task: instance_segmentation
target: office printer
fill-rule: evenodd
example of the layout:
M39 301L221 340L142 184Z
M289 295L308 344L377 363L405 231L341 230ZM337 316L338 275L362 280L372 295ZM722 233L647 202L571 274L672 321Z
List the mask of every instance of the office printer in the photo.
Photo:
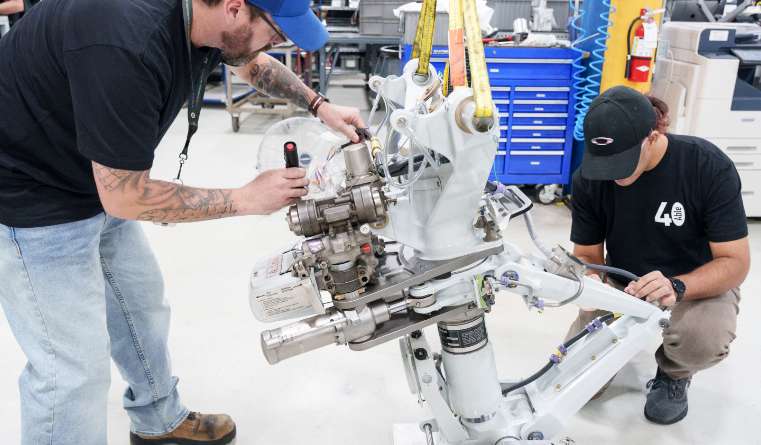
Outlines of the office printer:
M733 160L742 180L745 209L748 216L761 217L761 27L754 24L724 23L669 22L663 25L662 40L654 76L652 93L669 105L672 120L669 130L674 133L692 135L708 139L722 149Z

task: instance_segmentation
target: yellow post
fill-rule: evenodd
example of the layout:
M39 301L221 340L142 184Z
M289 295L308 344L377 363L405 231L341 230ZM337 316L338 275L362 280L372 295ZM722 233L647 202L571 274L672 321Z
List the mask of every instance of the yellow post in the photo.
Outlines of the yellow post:
M663 8L665 0L612 0L611 13L610 17L611 23L609 30L610 35L607 41L607 49L604 56L604 60L600 91L601 93L613 86L624 85L645 93L650 90L652 78L652 70L656 61L651 60L651 71L647 82L631 82L625 76L627 53L627 45L626 41L629 26L634 19L640 16L641 9L646 8L657 10ZM654 17L660 31L661 27L662 12Z

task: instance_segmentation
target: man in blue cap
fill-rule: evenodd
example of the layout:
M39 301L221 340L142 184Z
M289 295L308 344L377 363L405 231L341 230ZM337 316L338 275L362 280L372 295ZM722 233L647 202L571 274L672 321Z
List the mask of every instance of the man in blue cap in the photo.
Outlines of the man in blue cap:
M327 32L311 11L309 0L47 0L32 8L0 43L0 281L0 302L14 334L28 361L20 379L22 445L106 445L106 418L111 358L128 384L123 403L131 419L130 442L135 445L184 444L222 445L233 441L237 428L228 415L203 415L187 409L180 400L171 368L167 340L170 315L160 271L137 220L165 223L195 221L275 212L305 194L305 170L296 168L267 171L239 189L196 188L150 178L155 149L187 100L189 125L188 144L197 126L206 76L222 60L262 92L294 102L355 141L357 128L364 127L358 110L331 104L264 51L288 38L305 50L316 50L327 42Z

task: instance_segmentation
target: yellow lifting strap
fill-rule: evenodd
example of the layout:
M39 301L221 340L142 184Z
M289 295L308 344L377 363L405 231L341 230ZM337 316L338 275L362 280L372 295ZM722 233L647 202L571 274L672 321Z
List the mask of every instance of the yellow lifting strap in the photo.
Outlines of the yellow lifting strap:
M449 92L450 82L450 62L448 61L445 66L445 68L442 79L442 93L445 97L449 95L450 91Z
M449 0L449 20L448 43L449 61L447 66L449 71L449 76L450 82L453 88L463 87L467 86L465 59L464 34L464 28L462 10L462 0Z
M436 9L436 0L424 0L419 17L416 32L415 40L413 46L412 58L419 58L419 64L415 74L423 76L427 76L432 50L435 27Z
M474 117L479 123L475 126L481 131L493 125L494 121L493 111L494 107L491 95L485 56L476 4L476 0L462 0L464 23L471 75L471 81L476 107Z

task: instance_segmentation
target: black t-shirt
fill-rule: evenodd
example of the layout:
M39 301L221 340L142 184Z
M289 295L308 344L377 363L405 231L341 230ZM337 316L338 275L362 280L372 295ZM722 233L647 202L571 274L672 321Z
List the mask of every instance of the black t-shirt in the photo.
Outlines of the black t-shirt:
M0 41L0 224L17 227L38 227L74 221L90 217L102 211L92 173L91 160L112 168L141 171L151 168L155 148L181 109L190 89L189 65L181 6L179 0L46 0L30 10L7 37ZM199 73L202 56L208 52L218 63L219 51L193 48L193 69Z
M577 170L573 180L573 211L571 241L580 245L593 245L605 242L610 265L628 270L640 276L658 269L667 276L688 273L712 260L709 242L726 242L743 238L748 234L745 214L741 196L740 178L731 160L713 144L700 138L669 134L666 154L656 168L643 174L635 183L628 187L617 186L614 181L592 181L584 179Z

